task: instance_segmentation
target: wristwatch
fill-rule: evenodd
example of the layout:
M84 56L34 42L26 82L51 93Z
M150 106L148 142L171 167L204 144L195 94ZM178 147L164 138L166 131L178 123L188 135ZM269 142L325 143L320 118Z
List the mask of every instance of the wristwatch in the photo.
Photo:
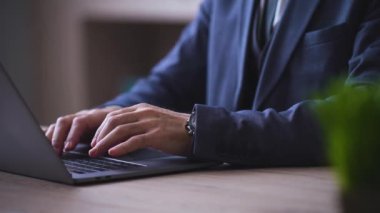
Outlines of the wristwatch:
M195 110L193 110L189 118L186 123L185 128L186 131L189 136L192 137L194 136L196 128L196 119Z

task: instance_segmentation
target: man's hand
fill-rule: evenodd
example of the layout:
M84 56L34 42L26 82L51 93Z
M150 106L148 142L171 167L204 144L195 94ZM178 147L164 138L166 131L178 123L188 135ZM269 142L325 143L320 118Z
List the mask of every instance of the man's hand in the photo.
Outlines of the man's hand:
M96 132L91 144L92 148L89 152L90 156L95 157L107 152L112 156L120 156L141 148L150 147L161 150L168 153L180 155L188 155L191 151L191 139L187 134L185 130L185 124L190 115L189 114L179 113L150 105L146 104L140 104L133 106L113 111L108 114Z
M50 125L45 132L46 135L51 142L54 149L59 155L64 151L69 151L75 148L75 147L80 141L83 136L88 135L95 132L100 125L103 121L107 114L113 111L120 109L121 108L116 106L114 107L109 107L101 109L85 110L74 114L63 116L57 119L56 123Z

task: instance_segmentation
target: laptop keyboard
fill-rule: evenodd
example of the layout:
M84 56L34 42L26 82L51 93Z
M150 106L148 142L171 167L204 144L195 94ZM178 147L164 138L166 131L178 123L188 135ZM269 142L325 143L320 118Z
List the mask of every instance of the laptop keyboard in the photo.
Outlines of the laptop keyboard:
M137 164L120 161L104 158L79 158L77 159L63 159L63 161L65 165L70 173L84 174L87 173L100 172L110 170L127 170L131 168L141 167L144 165L139 165Z

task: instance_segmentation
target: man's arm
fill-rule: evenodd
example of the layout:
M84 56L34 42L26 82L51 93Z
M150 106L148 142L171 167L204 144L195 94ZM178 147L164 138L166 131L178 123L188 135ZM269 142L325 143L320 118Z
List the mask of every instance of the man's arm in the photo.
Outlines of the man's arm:
M201 105L195 106L197 120L196 133L194 142L193 153L196 157L257 166L316 165L322 164L326 161L324 149L325 145L322 139L320 127L311 109L317 105L326 103L324 101L311 100L298 103L283 111L279 111L269 108L261 112L249 110L234 112L230 112L223 109ZM362 22L356 35L352 57L349 62L349 70L347 84L354 85L366 85L377 83L380 78L380 1L372 1L365 18Z

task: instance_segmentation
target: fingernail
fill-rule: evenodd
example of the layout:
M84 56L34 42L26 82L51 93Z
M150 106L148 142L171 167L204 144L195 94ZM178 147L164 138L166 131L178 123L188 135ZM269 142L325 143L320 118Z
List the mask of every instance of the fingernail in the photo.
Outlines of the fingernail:
M110 149L109 151L108 149L108 154L111 156L113 156L115 153L114 149Z
M94 157L96 157L97 152L96 148L92 148L94 149L89 150L89 156Z
M67 142L64 148L64 150L65 152L71 150L72 148L72 142Z
M119 154L118 150L114 148L112 148L108 150L108 154L111 156L118 156Z
M94 147L95 145L95 139L93 139L90 145L92 146L90 147Z

